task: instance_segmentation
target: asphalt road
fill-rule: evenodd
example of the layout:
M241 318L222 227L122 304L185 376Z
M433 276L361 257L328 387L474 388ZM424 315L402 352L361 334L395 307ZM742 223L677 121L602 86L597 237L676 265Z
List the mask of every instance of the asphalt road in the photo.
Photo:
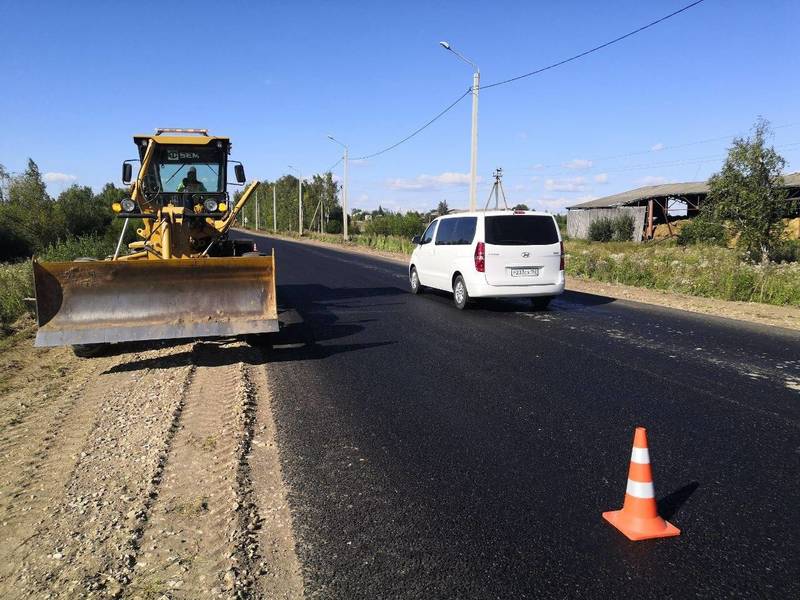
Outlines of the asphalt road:
M545 312L532 312L524 301L496 301L459 313L445 294L409 295L404 266L384 260L296 243L264 239L258 247L276 249L282 329L266 352L283 468L308 598L333 598L752 597L800 597L800 477L800 336L794 332L578 293L566 293ZM601 519L601 512L622 506L634 426L647 426L660 512L683 531L681 537L633 543Z

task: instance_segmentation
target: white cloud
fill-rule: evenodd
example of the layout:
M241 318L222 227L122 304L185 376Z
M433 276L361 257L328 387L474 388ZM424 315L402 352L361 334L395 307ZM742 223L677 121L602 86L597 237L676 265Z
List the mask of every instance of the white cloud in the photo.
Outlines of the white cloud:
M654 176L650 175L640 178L638 181L639 184L643 186L648 186L659 185L663 184L668 183L668 179L662 176Z
M450 187L465 186L469 185L470 177L469 173L445 172L438 175L431 175L423 174L411 179L397 179L389 180L388 184L390 188L398 190L406 190L425 191L441 189L445 187ZM480 176L477 181L481 181Z
M657 152L665 148L665 144L658 142L660 143L657 143L651 147L651 151L656 152Z
M573 193L586 191L585 181L585 177L572 177L574 178L556 179L546 179L544 183L545 189L549 191L566 192Z
M48 172L43 174L43 180L47 183L55 183L64 184L76 181L77 177L73 175L57 172Z
M591 168L593 165L593 161L586 159L577 159L577 158L562 164L563 167L570 169L579 170L583 170Z
M534 164L532 168L536 170L540 170L545 168L545 165L541 163Z
M540 178L539 176L534 176L529 179L533 182L538 182Z
M597 183L604 184L608 182L608 174L606 173L602 173L595 175L593 179Z

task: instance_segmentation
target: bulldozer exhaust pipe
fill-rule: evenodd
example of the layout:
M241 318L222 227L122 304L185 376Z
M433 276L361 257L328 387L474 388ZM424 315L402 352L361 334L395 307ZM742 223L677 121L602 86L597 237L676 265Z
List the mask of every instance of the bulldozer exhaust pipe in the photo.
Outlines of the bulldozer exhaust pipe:
M259 257L205 258L128 261L66 262L41 263L34 260L33 267L39 329L35 341L36 346L74 345L131 341L227 336L278 331L274 256Z

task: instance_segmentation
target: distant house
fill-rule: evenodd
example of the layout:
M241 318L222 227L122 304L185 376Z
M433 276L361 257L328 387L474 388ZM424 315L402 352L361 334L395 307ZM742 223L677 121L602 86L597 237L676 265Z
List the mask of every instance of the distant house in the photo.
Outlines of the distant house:
M709 190L707 182L686 182L647 186L574 205L567 208L567 232L570 237L581 239L587 239L590 224L600 218L629 214L635 219L634 241L651 240L658 225L665 224L672 234L672 223L679 219L690 218L697 215L708 194ZM784 182L791 198L800 197L800 173L784 174Z

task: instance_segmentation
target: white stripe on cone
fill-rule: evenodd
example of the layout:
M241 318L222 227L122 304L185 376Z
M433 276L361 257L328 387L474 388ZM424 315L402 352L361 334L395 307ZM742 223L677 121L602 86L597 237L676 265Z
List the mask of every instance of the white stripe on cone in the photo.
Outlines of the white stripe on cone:
M631 462L639 464L650 464L648 448L640 448L634 446L632 449Z
M628 479L626 493L629 495L637 498L648 499L655 498L653 482L640 482Z

